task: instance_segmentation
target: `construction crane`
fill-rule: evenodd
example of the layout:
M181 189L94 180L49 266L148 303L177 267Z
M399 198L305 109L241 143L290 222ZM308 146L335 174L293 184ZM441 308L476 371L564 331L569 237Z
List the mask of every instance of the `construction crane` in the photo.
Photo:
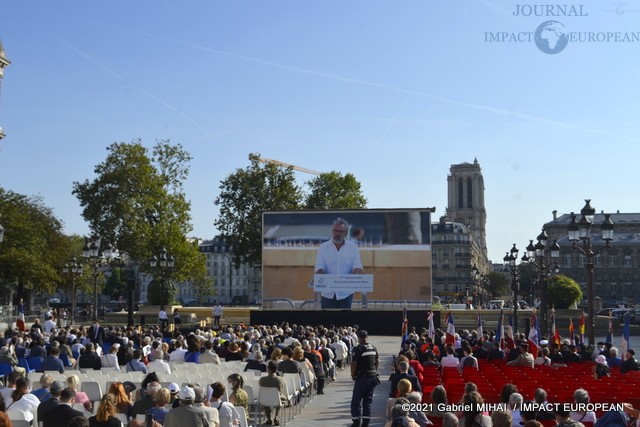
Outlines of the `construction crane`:
M291 168L297 171L314 175L321 175L322 173L318 171L313 170L301 167L291 164L276 160L262 157L258 157L259 161L266 164L272 164L283 167L287 168Z

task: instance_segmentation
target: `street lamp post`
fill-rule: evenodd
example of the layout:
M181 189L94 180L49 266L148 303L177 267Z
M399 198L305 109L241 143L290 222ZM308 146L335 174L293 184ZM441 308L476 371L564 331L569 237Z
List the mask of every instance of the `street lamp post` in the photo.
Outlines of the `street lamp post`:
M526 249L529 262L535 266L538 272L539 299L540 301L540 327L542 336L548 337L548 278L559 272L559 267L557 261L559 257L560 247L555 239L550 248L551 265L546 265L545 250L548 237L544 229L537 237L537 241L534 246L532 239Z
M153 255L150 261L150 266L153 268L159 268L160 278L161 305L168 305L168 290L166 285L167 279L167 272L175 267L175 259L172 255L168 254L167 250L163 247L157 255Z
M98 295L98 279L101 272L100 268L103 266L108 265L114 257L116 252L111 244L107 244L100 254L101 241L100 237L85 238L85 243L82 255L84 259L88 261L92 269L92 274L94 282L93 291L93 308L92 313L93 319L98 319L98 306L99 300Z
M519 251L514 243L510 251L506 253L505 257L503 259L505 265L512 278L511 287L513 294L513 308L514 312L513 317L514 322L513 329L514 336L517 332L518 326L518 310L519 306L517 297L519 289L518 271L516 263ZM525 254L522 259L523 262L529 261L527 255Z
M591 231L595 210L590 204L590 199L585 199L586 204L580 211L581 218L576 222L577 215L571 212L571 220L567 228L569 240L573 243L573 249L581 253L586 259L585 267L586 271L587 303L588 316L589 320L587 324L589 344L595 345L594 289L593 281L594 269L593 258L600 253L592 246ZM605 243L605 247L609 249L613 236L614 225L610 218L610 214L605 214L605 219L601 225L602 239ZM581 245L577 244L580 240Z
M81 264L79 264L76 257L73 257L71 261L66 263L63 267L62 272L70 279L71 283L71 307L70 320L72 326L75 320L76 298L76 281L83 273L83 268Z
M476 299L475 303L477 307L481 307L483 302L482 296L484 288L481 283L486 283L488 280L479 270L476 265L472 265L471 274L474 280L475 291L474 294Z

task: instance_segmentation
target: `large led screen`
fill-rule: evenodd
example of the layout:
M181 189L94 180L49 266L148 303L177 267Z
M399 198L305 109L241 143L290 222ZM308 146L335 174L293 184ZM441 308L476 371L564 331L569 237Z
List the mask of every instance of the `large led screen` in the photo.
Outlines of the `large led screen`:
M332 239L332 226L337 218L343 218L348 224L346 239L357 245L364 273L373 275L373 291L367 295L367 300L413 300L430 301L432 292L431 281L431 258L430 211L425 209L394 209L384 210L375 209L369 210L311 211L294 211L266 212L263 216L263 299L283 298L298 301L313 300L315 296L312 285L318 249L321 244ZM354 301L362 297L358 292L354 297Z

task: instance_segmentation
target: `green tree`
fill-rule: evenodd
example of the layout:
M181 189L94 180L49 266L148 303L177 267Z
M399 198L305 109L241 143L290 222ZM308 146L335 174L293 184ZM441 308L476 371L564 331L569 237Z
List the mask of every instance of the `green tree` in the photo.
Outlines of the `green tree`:
M305 209L348 209L365 208L367 204L367 200L362 193L361 185L352 174L348 173L344 175L338 172L323 173L307 183L309 187L309 192L306 197L305 204Z
M548 279L547 291L549 300L549 304L558 309L566 309L582 299L583 292L577 282L567 276L561 275L556 275L549 278Z
M41 197L22 195L0 187L0 213L5 231L4 241L0 245L0 282L5 288L5 295L10 295L17 289L16 303L18 298L27 298L24 290L31 290L41 293L50 293L55 291L60 280L59 270L69 252L68 240L62 232L62 222L56 217L51 209L45 205Z
M511 293L510 282L506 276L502 272L490 271L485 276L487 279L484 284L485 290L493 297L499 297Z
M250 165L243 169L238 169L226 177L220 184L220 193L215 200L215 205L219 206L220 211L219 217L213 222L221 234L230 244L233 248L233 262L236 269L244 262L254 266L261 266L262 237L262 215L264 211L281 210L295 210L301 208L302 191L296 183L292 167L284 168L268 163L264 164L260 162L260 154L251 153L249 157Z
M126 253L130 259L138 264L140 270L154 274L160 273L149 266L148 260L163 247L175 258L175 268L165 271L166 280L189 280L194 272L205 275L205 256L199 252L197 245L187 239L187 235L192 229L190 213L190 204L187 200L183 188L183 183L188 176L190 156L180 144L172 145L167 141L157 141L150 155L140 140L129 143L114 143L107 148L108 153L106 159L95 167L96 178L92 181L74 182L73 190L83 209L83 216L93 232L117 247L121 253Z

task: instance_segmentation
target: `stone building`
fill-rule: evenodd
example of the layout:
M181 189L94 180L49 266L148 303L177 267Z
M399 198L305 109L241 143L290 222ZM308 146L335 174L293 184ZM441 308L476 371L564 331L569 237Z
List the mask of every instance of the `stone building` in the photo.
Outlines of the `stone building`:
M608 249L602 238L600 226L604 220L604 213L595 213L591 233L591 243L597 253L593 258L594 266L594 295L601 298L605 307L613 306L619 303L631 304L640 301L635 293L640 287L640 213L625 213L615 212L610 217L614 224L614 237ZM554 210L552 221L545 223L544 228L549 236L547 247L556 239L561 248L558 263L560 267L560 274L570 277L579 283L586 295L586 258L578 251L573 249L573 244L568 240L567 227L571 219L571 214L563 214L559 216Z

